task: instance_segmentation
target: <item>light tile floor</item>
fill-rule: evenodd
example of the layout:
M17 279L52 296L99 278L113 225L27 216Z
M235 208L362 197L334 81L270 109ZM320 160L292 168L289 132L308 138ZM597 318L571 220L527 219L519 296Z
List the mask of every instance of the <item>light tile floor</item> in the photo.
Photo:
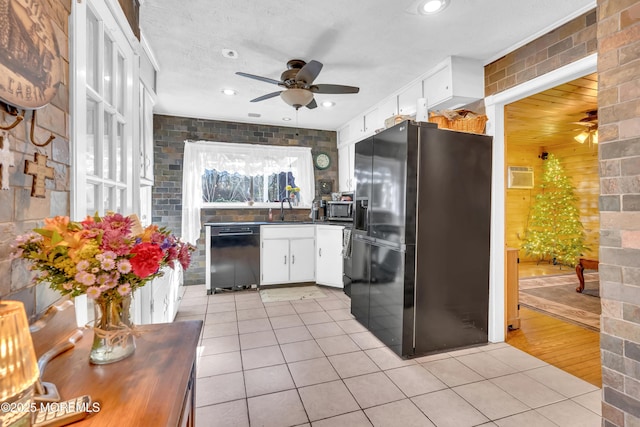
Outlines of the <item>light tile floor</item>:
M262 426L273 427L296 426L348 427L367 426L427 426L450 427L481 426L519 427L576 426L601 426L601 390L594 386L504 343L494 344L407 360L397 357L350 315L349 298L340 290L322 287L326 298L310 300L263 303L255 290L207 296L204 286L188 286L176 320L200 319L204 321L199 355L196 391L196 422L198 427Z

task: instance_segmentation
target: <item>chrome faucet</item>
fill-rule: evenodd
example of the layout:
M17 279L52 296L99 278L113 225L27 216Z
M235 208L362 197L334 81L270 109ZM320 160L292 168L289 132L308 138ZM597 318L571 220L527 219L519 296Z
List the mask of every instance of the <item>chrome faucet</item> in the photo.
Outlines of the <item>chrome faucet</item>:
M289 197L286 197L281 199L280 217L281 221L284 221L284 209L283 204L286 199L287 203L288 201L289 209L293 209L292 208L291 202Z

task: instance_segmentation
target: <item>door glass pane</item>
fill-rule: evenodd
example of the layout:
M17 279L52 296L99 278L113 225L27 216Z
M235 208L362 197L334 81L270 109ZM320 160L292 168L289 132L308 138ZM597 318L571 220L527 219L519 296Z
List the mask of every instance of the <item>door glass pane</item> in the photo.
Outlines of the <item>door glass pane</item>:
M112 169L110 168L111 160L112 139L113 115L106 112L104 114L104 128L103 151L103 157L102 161L103 165L103 174L102 176L106 179L113 178L112 173Z
M95 201L98 200L97 192L98 188L96 185L90 183L86 183L86 207L87 205L86 211L87 215L93 216L97 212L97 207Z
M104 56L104 98L109 104L113 105L113 43L105 33Z
M117 85L116 90L118 99L117 100L117 110L120 114L124 114L125 96L126 77L125 72L125 61L123 56L118 52L117 76L116 83Z
M117 132L115 144L115 160L116 174L115 179L119 182L125 182L124 171L124 164L125 160L123 156L123 151L124 143L123 145L124 131L124 124L119 122L117 124Z
M97 154L98 134L97 103L90 99L87 99L87 112L86 135L86 171L87 175L96 175L97 166L96 165L97 159L96 152Z
M125 194L126 189L119 189L117 190L116 191L116 202L115 211L118 212L122 213L123 211L123 207L126 195Z
M87 56L87 74L86 76L88 85L97 91L98 63L98 21L88 8L87 11L87 18L86 27L87 33L86 37L87 53L86 58Z
M104 211L105 213L109 211L113 211L115 210L114 187L110 186L105 186L103 191L104 195L104 205L103 203Z

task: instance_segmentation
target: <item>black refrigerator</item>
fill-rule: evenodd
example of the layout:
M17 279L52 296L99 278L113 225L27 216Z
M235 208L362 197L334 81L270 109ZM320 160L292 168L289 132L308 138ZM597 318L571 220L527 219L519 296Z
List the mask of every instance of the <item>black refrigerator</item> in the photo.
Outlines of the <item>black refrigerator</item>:
M489 136L438 129L435 124L406 121L355 144L355 204L352 255L351 311L354 317L397 354L407 358L488 342L488 316L492 140Z

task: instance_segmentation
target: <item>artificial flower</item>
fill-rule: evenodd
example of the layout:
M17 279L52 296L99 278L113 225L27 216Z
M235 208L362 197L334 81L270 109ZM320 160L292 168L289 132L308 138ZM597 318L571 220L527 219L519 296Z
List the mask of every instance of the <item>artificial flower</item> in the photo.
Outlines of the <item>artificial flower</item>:
M12 256L28 260L32 269L38 272L34 279L38 283L45 282L63 295L76 296L86 294L89 298L115 300L127 295L155 278L163 275L162 267L168 266L172 268L178 262L185 270L190 265L190 252L196 249L192 245L182 242L168 231L155 225L136 228L133 219L117 214L88 217L82 222L74 222L63 216L45 219L43 227L17 237L14 242ZM131 234L134 229L142 230L138 235Z

